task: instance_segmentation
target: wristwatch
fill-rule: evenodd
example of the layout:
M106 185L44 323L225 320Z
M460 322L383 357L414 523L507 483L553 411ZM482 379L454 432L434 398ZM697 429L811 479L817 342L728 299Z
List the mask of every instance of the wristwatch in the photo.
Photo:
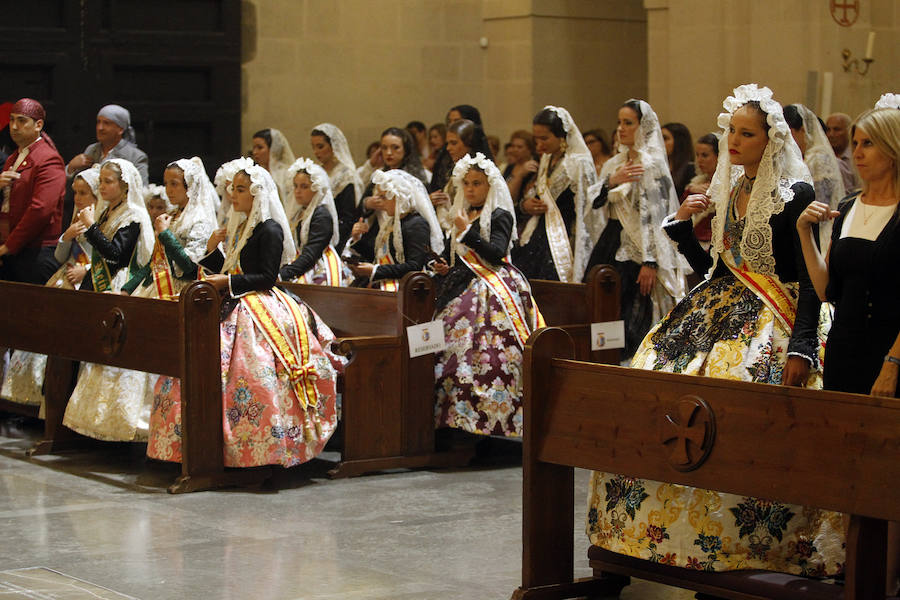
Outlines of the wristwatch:
M889 354L887 354L884 358L884 362L889 362L894 364L900 366L900 358L895 357Z

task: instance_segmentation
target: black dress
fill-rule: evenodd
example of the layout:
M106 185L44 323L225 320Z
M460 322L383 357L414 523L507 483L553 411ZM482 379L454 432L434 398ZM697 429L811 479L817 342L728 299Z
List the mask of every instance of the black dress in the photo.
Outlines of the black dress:
M339 236L336 248L339 255L349 238L354 223L358 219L358 215L355 192L355 184L349 183L334 197L334 201L338 219L338 224Z
M277 281L283 246L283 233L280 225L272 218L257 224L240 253L240 265L243 273L229 275L229 292L235 298L253 291L263 291L271 289ZM199 261L200 265L215 273L220 273L224 265L225 257L221 250L217 249Z
M430 227L427 221L417 213L411 213L401 219L401 232L403 239L404 262L399 263L394 248L394 236L391 232L388 242L389 253L395 264L379 265L371 281L378 281L388 279L400 279L407 273L422 270L429 257L430 243Z
M301 276L313 268L320 259L331 240L333 233L333 222L327 207L319 204L314 211L311 219L306 243L299 250L299 254L293 262L280 268L280 276L283 281L291 281ZM297 226L296 239L300 240L301 221Z
M858 199L858 195L851 198L840 207L840 216L834 221L828 270L829 280L826 290L826 299L835 305L832 327L827 339L825 354L824 389L865 394L869 394L882 366L884 357L889 351L900 331L900 311L897 306L900 295L900 278L892 271L900 261L900 233L896 218L892 218L874 241L851 237L840 238L842 226L850 209Z
M85 233L85 237L106 263L111 277L115 277L116 273L123 268L129 268L140 234L141 225L137 222L133 222L118 229L111 240L103 234L98 223L94 223ZM81 290L94 291L93 279L89 274L83 279L79 289ZM103 214L99 223L101 224L107 214Z
M512 232L513 218L509 211L497 207L490 216L491 220L490 240L484 240L481 236L480 222L484 215L480 215L471 225L461 241L479 255L484 260L495 266L503 264L506 257L506 252ZM460 295L464 291L475 276L474 272L461 261L457 260L445 276L435 276L437 286L436 311L440 311L449 302ZM450 265L450 258L451 246L447 243L443 255L444 260Z

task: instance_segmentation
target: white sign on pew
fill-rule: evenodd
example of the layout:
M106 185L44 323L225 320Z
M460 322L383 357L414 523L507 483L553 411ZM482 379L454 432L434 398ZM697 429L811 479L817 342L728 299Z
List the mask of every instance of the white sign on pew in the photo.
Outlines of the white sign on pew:
M624 320L623 320L614 321L591 324L591 351L625 348Z
M443 320L436 320L416 325L407 327L407 334L409 346L409 351L410 359L427 354L442 351L446 348L446 344L444 334Z

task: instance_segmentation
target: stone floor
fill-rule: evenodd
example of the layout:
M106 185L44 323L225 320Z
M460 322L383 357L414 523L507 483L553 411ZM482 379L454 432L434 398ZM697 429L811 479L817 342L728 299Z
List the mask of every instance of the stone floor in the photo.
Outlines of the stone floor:
M290 470L278 470L270 483L256 490L239 489L172 496L164 490L177 474L178 466L145 460L141 445L107 444L93 450L29 459L23 455L38 433L35 423L0 414L0 599L150 598L365 600L506 600L520 582L521 538L521 470L513 451L500 452L482 466L463 470L401 472L333 481L324 477L329 463L322 459ZM686 591L636 581L620 596L624 600L686 600L694 596ZM576 576L588 575L582 494L576 504ZM587 472L579 472L575 484L586 491ZM325 459L335 460L338 455L326 452Z

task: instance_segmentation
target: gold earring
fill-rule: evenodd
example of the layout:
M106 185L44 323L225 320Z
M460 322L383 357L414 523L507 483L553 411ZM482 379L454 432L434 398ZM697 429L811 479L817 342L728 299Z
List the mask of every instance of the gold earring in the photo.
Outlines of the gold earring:
M560 147L561 151L564 152L567 150L568 146L567 142L564 138L561 142Z

